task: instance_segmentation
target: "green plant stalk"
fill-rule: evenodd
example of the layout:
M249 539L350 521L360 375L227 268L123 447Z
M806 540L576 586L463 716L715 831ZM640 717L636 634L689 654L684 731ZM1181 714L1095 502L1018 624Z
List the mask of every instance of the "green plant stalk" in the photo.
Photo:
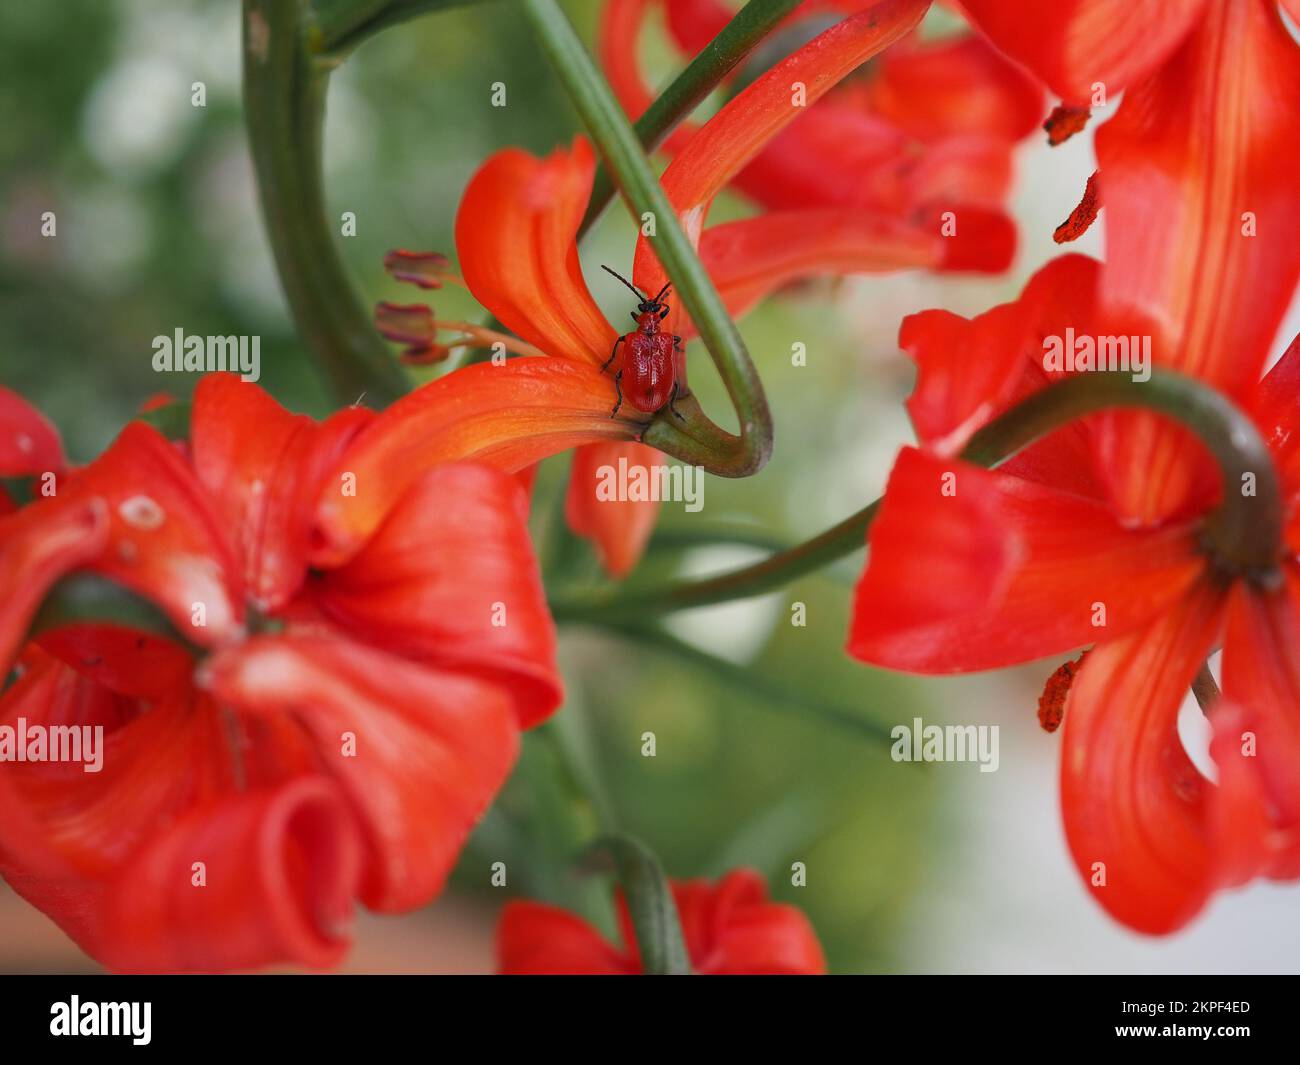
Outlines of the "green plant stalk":
M363 395L370 404L380 407L408 391L408 382L370 319L347 274L327 220L322 175L322 140L325 92L333 62L315 53L308 38L320 38L311 21L299 19L303 9L295 0L243 0L244 97L247 129L264 219L281 281L298 329L339 403L354 403Z
M672 81L634 124L636 136L646 152L656 149L679 123L697 107L781 22L802 0L750 0L731 20ZM607 170L603 166L597 171L588 209L579 230L579 238L596 222L617 193L617 189Z
M680 427L671 415L658 416L644 435L644 441L670 454L721 476L740 477L755 474L771 456L772 423L761 381L736 327L679 222L631 126L610 89L555 0L522 0L523 11L538 34L539 42L565 86L579 114L637 218L649 211L656 220L655 250L709 352L729 394L739 420L740 436L731 435L709 421L690 396L677 403L687 422Z
M708 653L680 639L659 626L615 621L598 626L602 630L623 636L635 646L657 649L709 674L729 693L747 693L779 712L786 712L805 719L811 715L828 722L870 743L888 748L893 742L890 727L856 712L827 702L803 690L796 691L758 673Z
M962 460L981 466L995 466L1051 431L1076 418L1112 408L1148 409L1168 416L1195 432L1219 464L1223 480L1223 502L1205 521L1206 541L1214 558L1230 570L1265 584L1274 579L1281 548L1284 509L1281 490L1268 448L1250 419L1219 393L1186 376L1157 368L1148 382L1135 382L1125 373L1099 373L1070 377L1036 393L978 431L961 454ZM635 618L756 596L771 591L864 547L866 534L881 505L880 498L813 539L754 564L712 578L678 582L648 590L552 602L552 612L558 621L606 621L616 618ZM1247 473L1255 478L1255 496L1244 496L1240 487Z
M378 31L418 16L472 3L477 0L309 0L308 7L315 31L314 46L319 54L341 57Z
M635 934L644 973L648 975L690 975L691 968L676 904L663 869L654 853L640 841L627 836L606 836L592 847L593 852L605 852L613 861L620 881Z
M547 858L529 872L536 879L532 888L549 901L579 913L607 934L616 932L617 926L607 885L583 873L579 859L605 829L595 797L584 788L587 782L575 773L575 766L565 738L557 732L558 719L553 719L526 734L518 770L530 793L535 839Z

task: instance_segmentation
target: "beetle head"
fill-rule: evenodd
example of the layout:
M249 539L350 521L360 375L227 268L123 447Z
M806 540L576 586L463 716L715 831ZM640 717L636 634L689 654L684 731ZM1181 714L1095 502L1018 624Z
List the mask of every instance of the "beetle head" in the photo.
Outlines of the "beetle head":
M639 301L638 314L654 314L661 318L665 316L668 311L667 296L671 288L671 282L666 283L656 296L651 298L619 274L607 266L602 265L602 269L614 276L637 296Z

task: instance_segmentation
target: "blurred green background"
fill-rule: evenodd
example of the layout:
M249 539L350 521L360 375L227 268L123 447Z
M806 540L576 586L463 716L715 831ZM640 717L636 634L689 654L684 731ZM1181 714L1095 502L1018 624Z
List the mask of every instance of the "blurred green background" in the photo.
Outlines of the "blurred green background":
M742 863L766 873L774 895L808 912L837 971L1195 967L1222 958L1226 940L1242 965L1260 967L1282 946L1250 934L1256 920L1247 912L1186 947L1151 946L1107 925L1074 882L1055 817L1055 740L1036 732L1033 698L1052 664L994 678L924 681L862 669L842 653L857 557L766 599L675 616L672 630L694 655L584 629L564 630L561 651L570 698L557 723L607 796L612 821L654 846L672 876L714 875ZM194 377L153 373L151 338L168 333L261 335L262 384L289 408L324 414L329 402L293 331L261 227L240 111L238 5L231 0L62 0L57 4L0 4L0 381L30 397L59 424L74 460L92 458L153 392L189 393ZM1009 296L1051 252L1050 229L1071 209L1091 164L1088 137L1043 162L1041 145L1029 154L1020 216L1031 238L1010 278L944 281L921 275L816 283L767 304L743 323L778 419L777 454L762 475L739 483L709 479L700 515L666 503L660 523L671 543L652 552L634 580L726 568L762 552L752 546L682 547L703 529L742 525L777 543L797 543L877 496L897 446L910 439L902 407L912 376L894 342L902 314L933 305L971 314ZM405 23L366 43L332 79L326 133L328 198L332 214L357 213L357 236L339 242L366 302L419 298L383 275L381 257L392 247L451 252L454 212L467 178L491 151L511 143L544 153L575 134L574 115L523 22L502 2ZM532 736L522 766L466 851L450 893L420 915L363 921L349 968L368 971L485 970L500 890L488 886L491 862L507 862L510 892L570 903L584 888L553 869L566 841L536 830L555 794L551 750ZM985 776L972 767L896 765L872 730L914 718L1002 724L1002 770ZM0 897L0 969L89 967L40 915L3 893ZM617 205L583 246L584 270L614 322L626 318L626 295L598 266L629 270L635 230ZM553 515L567 473L564 458L546 462L534 498L540 552L556 552ZM691 347L691 381L711 413L728 410L705 354ZM481 315L462 291L433 293L441 317ZM645 58L660 81L673 72L662 40L649 42ZM590 0L568 6L589 40L598 5ZM598 574L587 549L570 562L570 580ZM508 84L508 107L489 106L494 81ZM57 213L57 238L39 235L43 211ZM807 886L791 886L791 863L806 863ZM807 367L791 366L792 343L807 345ZM791 625L791 603L806 603L806 627ZM656 733L657 757L640 755L645 731ZM191 85L205 83L206 108L191 106ZM715 218L746 210L727 200Z

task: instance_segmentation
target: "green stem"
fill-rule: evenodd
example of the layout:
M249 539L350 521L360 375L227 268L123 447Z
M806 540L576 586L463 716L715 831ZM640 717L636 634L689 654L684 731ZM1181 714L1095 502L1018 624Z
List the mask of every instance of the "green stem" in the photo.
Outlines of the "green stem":
M333 62L319 56L320 33L295 0L244 0L243 43L246 122L263 214L279 274L298 329L340 403L353 403L363 394L372 405L383 405L407 391L407 383L352 285L332 235L324 200L321 150L326 87Z
M385 28L424 14L470 4L476 0L309 0L309 6L317 35L317 50L322 54L341 57L361 43L364 39Z
M683 119L693 111L780 23L802 0L750 0L650 105L634 125L636 136L646 151L654 151ZM580 237L594 224L615 196L617 188L603 165L597 172L587 213L579 230Z
M624 637L637 647L657 649L709 674L729 693L746 692L775 710L791 712L804 719L811 715L851 732L855 736L886 747L893 742L889 727L846 708L827 703L807 690L789 688L764 676L753 668L742 667L704 651L680 639L657 625L610 622L599 626L604 630Z
M608 829L594 795L586 790L587 781L576 774L574 760L557 728L558 717L526 734L518 769L531 795L533 835L545 859L530 870L533 891L556 904L574 910L605 931L615 930L608 891L603 885L584 874L579 861L600 834Z
M740 436L731 435L709 421L690 397L677 404L687 421L679 427L676 417L660 415L645 433L644 441L678 458L722 476L739 477L755 474L771 456L772 423L761 381L737 329L678 220L628 120L556 0L523 0L523 9L579 113L637 217L649 212L656 220L655 250L712 358L739 418Z
M1222 502L1205 520L1206 545L1212 557L1223 569L1267 585L1274 583L1281 550L1284 511L1281 490L1268 447L1249 418L1221 394L1188 377L1168 371L1154 370L1148 382L1134 382L1128 374L1097 373L1070 377L1035 394L976 432L960 456L964 461L993 467L1072 419L1112 408L1148 409L1168 416L1195 432L1218 462L1223 480ZM620 617L639 617L744 598L766 593L864 547L866 533L882 503L879 499L813 539L756 563L713 578L672 583L648 590L552 602L552 612L558 621L604 621ZM1254 496L1241 491L1247 474L1254 483Z
M627 836L607 836L598 841L592 849L606 852L614 861L638 945L643 971L647 975L688 975L692 971L675 901L667 879L657 858L651 850L639 841Z

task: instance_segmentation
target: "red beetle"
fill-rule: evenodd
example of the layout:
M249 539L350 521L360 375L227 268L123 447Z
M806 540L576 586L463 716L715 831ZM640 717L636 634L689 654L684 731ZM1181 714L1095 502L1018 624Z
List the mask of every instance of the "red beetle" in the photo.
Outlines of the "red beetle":
M654 414L666 406L681 420L686 418L672 405L679 391L675 353L682 352L681 337L660 332L660 322L670 313L666 298L671 285L671 281L652 299L606 265L601 267L619 280L638 296L640 304L632 316L638 325L636 331L621 336L616 340L610 357L601 368L603 373L618 356L620 344L626 343L622 360L614 378L618 399L611 413L611 418L616 415L624 400L623 379L627 374L626 397L632 406L643 412Z

